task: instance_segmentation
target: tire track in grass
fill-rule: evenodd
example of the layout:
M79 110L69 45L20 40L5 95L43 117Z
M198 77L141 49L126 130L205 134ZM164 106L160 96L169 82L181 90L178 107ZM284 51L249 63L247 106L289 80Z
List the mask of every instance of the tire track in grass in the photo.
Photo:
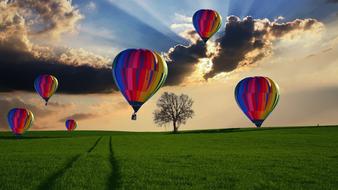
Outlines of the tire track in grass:
M50 189L54 186L56 179L60 178L68 169L72 167L77 160L79 160L79 158L84 154L79 154L75 156L70 160L70 161L66 163L65 167L64 167L53 174L51 175L39 185L37 189L40 190L45 190ZM103 136L99 137L93 145L87 152L88 153L92 152L95 148L102 138L102 137Z
M99 141L96 147L89 152L87 152L80 157L62 176L55 180L55 182L51 190L70 190L81 189L85 190L100 189L107 189L107 181L109 178L112 170L110 161L109 142L109 136L103 136L102 140Z
M114 154L112 146L112 139L111 135L109 141L109 145L110 159L111 167L112 171L107 183L107 189L109 190L114 189L118 189L120 186L120 179L121 177L119 164L118 163L114 156Z
M89 153L93 151L94 149L98 144L102 138L102 136L98 138L98 139L94 144L87 152Z

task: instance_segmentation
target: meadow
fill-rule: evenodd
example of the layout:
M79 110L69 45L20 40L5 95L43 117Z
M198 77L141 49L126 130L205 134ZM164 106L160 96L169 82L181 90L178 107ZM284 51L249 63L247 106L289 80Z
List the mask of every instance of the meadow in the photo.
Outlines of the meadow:
M41 132L28 132L20 139L13 137L11 133L5 132L0 133L0 189L9 189L13 190L30 189L44 190L49 189L165 189L297 189L338 189L338 126L329 127L311 127L243 129L232 129L183 132L179 134L161 133L146 133L91 131L76 131L71 133L59 131Z

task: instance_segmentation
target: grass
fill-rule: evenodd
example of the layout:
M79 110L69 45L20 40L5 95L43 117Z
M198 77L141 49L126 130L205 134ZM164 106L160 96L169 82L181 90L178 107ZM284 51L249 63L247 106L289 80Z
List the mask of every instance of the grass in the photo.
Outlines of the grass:
M30 132L21 139L16 139L8 133L0 133L0 189L164 189L308 189L338 189L338 127L305 127L301 128L277 128L217 130L184 132L180 134L156 133L138 133L79 131L71 134L64 132Z

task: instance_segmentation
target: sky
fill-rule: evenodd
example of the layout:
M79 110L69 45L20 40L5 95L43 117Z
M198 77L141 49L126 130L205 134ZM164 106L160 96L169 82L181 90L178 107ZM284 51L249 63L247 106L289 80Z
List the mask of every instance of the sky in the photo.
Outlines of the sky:
M160 127L153 123L153 113L156 108L156 102L163 92L183 93L189 95L194 101L195 116L179 129L183 130L250 127L254 127L237 105L234 96L234 88L241 79L250 76L268 76L280 86L280 102L262 126L289 126L338 124L338 0L299 0L295 1L279 0L274 1L266 0L175 0L169 1L147 0L47 0L43 1L23 0L0 0L0 130L9 130L6 119L7 113L12 107L23 107L32 110L36 120L30 130L65 130L64 121L69 118L77 119L80 130L158 131L172 130L171 126ZM129 48L144 48L159 52L165 59L168 65L168 77L164 86L138 111L138 121L130 121L132 110L114 84L111 69L112 62L118 53ZM198 9L215 9L222 17L222 27L206 44L202 42L194 30L192 23L192 16ZM40 74L52 74L59 79L59 88L46 108L43 101L34 91L34 79Z

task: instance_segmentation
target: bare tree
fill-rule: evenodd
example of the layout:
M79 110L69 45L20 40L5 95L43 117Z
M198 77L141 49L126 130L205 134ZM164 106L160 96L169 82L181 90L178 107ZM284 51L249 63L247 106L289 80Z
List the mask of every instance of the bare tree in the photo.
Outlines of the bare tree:
M160 126L166 125L167 124L172 123L173 127L173 131L174 133L178 132L178 128L183 124L185 124L188 118L192 118L194 114L194 111L192 110L193 100L187 95L183 94L179 95L179 96L173 93L164 92L160 98L157 103L157 107L160 108L154 111L154 122Z

